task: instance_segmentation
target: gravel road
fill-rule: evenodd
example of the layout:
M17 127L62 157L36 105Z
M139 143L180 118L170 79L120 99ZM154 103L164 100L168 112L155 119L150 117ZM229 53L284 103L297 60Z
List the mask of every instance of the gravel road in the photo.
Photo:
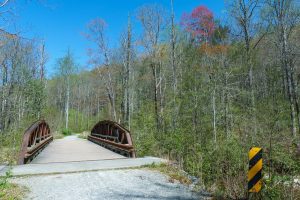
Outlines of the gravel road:
M198 194L191 192L188 187L175 182L176 183L170 183L167 176L155 171L144 169L128 169L124 170L112 170L88 172L74 173L54 175L44 175L25 177L14 178L12 182L28 187L30 191L24 199L49 200L104 200L109 199L116 200L127 199L125 200L135 199L160 199L173 200L180 199L184 200L195 199L204 199Z

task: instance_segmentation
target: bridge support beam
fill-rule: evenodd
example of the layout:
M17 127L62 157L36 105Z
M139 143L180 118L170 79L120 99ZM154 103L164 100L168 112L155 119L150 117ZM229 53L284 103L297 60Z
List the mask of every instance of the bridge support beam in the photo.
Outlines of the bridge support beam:
M88 136L88 140L89 140L95 143L113 151L127 157L134 158L136 157L134 148L130 132L125 128L119 124L115 122L107 120L103 121L101 121L96 124L91 131L91 135Z
M22 144L18 162L19 166L20 165L28 163L36 157L52 140L53 142L53 137L50 130L49 125L43 120L41 120L34 123L24 132Z

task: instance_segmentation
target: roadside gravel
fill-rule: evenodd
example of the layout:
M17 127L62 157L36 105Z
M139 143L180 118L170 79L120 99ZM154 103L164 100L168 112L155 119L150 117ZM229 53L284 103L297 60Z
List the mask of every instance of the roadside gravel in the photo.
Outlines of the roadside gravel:
M188 187L179 183L170 183L168 177L158 172L145 169L128 169L124 170L112 170L88 172L74 173L54 175L46 175L22 177L12 179L12 182L28 187L30 191L24 199L49 200L102 200L111 199L113 200L132 199L136 200L141 199L160 199L173 200L180 199L184 200L195 199L203 199L200 194L197 194L190 191Z

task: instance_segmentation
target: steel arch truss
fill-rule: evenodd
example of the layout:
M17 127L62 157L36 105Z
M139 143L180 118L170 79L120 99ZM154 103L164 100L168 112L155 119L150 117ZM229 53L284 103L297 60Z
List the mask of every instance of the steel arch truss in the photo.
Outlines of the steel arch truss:
M43 120L41 120L34 123L24 132L22 145L18 163L20 165L28 163L34 159L52 140L53 142L53 137L50 130L49 125Z
M101 121L96 124L91 131L91 135L88 136L88 140L89 140L106 148L118 153L127 157L135 158L136 157L134 148L131 135L129 130L128 130L119 124L115 122L107 120L103 121Z

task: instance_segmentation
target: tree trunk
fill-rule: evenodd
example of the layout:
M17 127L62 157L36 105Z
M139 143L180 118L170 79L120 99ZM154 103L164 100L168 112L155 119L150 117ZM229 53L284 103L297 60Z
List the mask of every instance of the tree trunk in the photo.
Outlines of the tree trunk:
M171 0L171 59L172 73L173 97L173 105L172 124L172 129L175 130L176 128L177 114L178 116L176 99L177 95L177 69L175 59L175 47L176 43L175 26L175 17L173 0Z
M217 135L216 120L216 107L215 94L216 96L215 86L214 86L212 94L212 107L213 111L212 109L213 113L213 133L215 145L217 142Z
M228 120L229 116L229 105L228 88L228 72L226 71L225 74L225 83L224 94L225 92L224 96L225 112L225 129L226 137L229 138L229 118ZM228 69L224 69L226 70L227 70ZM226 66L224 67L226 68Z
M287 35L286 27L284 26L282 21L280 21L281 23L281 35L282 45L281 43L282 48L281 57L282 63L284 67L286 75L287 81L288 96L290 105L291 125L291 131L293 136L296 137L297 128L296 125L295 100L295 95L296 91L294 91L293 83L292 81L293 77L292 71L289 60L288 56L288 52Z
M70 92L70 81L68 76L67 81L67 87L66 96L65 111L65 128L68 129L69 119L69 108Z
M153 63L151 63L151 67L154 80L154 107L155 111L156 127L158 132L160 129L159 119L158 104L158 91L157 89L158 85L157 76L157 72L156 65Z

